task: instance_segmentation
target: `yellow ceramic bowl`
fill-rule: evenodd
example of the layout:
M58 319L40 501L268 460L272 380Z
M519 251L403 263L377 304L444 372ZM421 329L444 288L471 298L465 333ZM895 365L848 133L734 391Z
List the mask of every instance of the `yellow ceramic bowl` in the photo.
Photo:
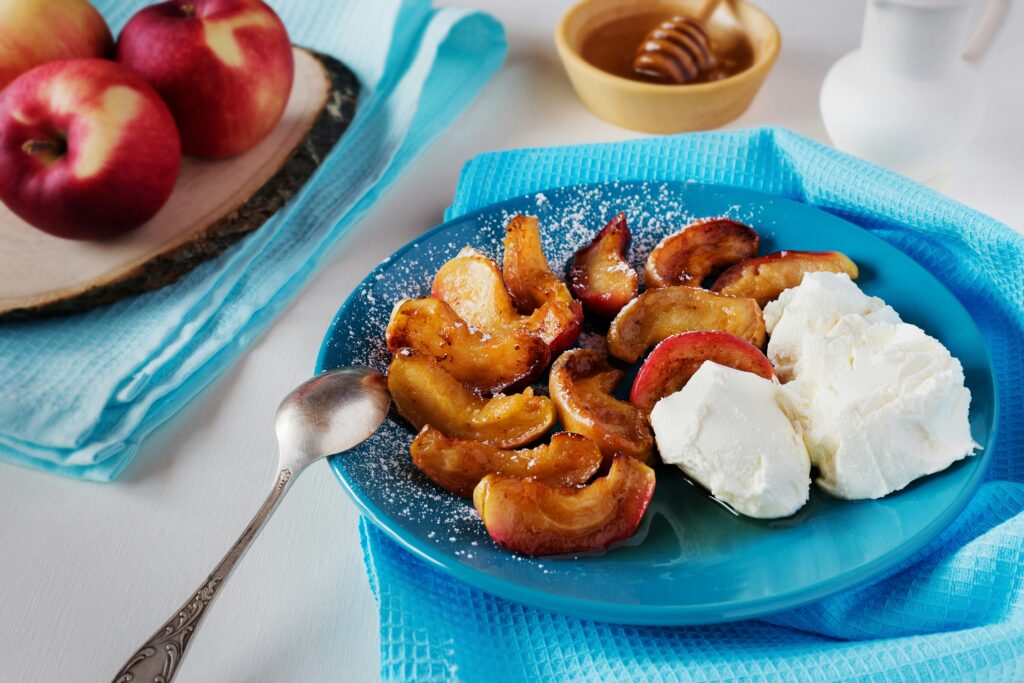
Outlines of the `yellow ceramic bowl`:
M735 119L747 109L776 60L781 42L778 30L770 18L758 8L741 0L737 4L737 18L753 49L755 61L748 69L719 81L695 84L671 85L654 84L631 80L613 75L590 64L581 57L580 50L584 38L598 26L631 14L654 12L693 14L701 2L682 0L582 0L564 15L557 28L556 44L564 66L578 96L584 105L599 117L618 126L650 133L671 133L712 129ZM718 32L730 30L722 13L727 8L720 6L706 26L713 40Z

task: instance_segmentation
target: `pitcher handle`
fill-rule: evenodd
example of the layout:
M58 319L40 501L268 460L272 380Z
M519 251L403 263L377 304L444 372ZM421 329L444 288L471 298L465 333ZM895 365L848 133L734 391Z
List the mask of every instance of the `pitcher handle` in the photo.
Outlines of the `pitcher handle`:
M970 40L963 54L964 60L974 63L979 63L983 58L1001 29L1009 9L1009 0L990 0L985 12L978 26Z

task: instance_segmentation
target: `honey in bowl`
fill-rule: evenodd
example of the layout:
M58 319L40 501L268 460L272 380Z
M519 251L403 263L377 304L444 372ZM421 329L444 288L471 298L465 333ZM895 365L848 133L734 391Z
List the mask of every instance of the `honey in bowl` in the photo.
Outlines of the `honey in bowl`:
M582 42L580 53L584 60L602 70L619 77L655 84L691 84L721 80L749 68L754 61L754 51L746 38L730 41L727 51L720 48L698 22L678 15L661 12L648 12L625 16L600 25L589 33Z

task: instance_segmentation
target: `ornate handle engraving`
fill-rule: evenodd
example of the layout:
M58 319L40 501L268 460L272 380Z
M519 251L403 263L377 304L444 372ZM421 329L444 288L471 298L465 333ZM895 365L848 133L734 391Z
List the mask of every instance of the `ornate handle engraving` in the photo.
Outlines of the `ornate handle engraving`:
M178 669L190 641L219 589L275 509L292 481L292 469L285 468L279 472L273 488L258 512L234 545L204 582L169 621L165 623L148 641L135 652L113 679L113 683L170 683Z

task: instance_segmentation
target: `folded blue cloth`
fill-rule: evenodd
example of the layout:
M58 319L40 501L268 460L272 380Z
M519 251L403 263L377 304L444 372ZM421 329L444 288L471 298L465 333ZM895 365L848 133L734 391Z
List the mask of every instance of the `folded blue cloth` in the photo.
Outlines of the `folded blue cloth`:
M357 75L362 87L356 118L333 152L299 194L267 224L216 259L203 264L175 285L81 315L0 325L0 458L84 480L111 480L136 454L140 441L219 374L265 329L304 285L338 239L371 206L425 145L447 126L498 69L507 50L502 26L488 16L451 8L431 9L429 0L316 0L275 4L295 43L341 58ZM149 0L101 0L94 2L115 30Z
M770 619L704 627L673 628L624 626L584 621L512 603L466 586L409 554L364 520L361 530L371 585L380 604L382 676L385 680L450 681L836 681L1024 681L1024 404L1024 360L1019 347L1024 335L1024 239L1003 225L911 181L839 153L785 130L758 129L556 149L520 150L479 156L465 166L449 216L457 216L505 198L563 185L608 180L687 179L738 186L805 202L855 222L905 251L929 269L967 306L984 334L997 371L1002 406L996 450L987 480L963 514L936 540L901 567L876 582Z

